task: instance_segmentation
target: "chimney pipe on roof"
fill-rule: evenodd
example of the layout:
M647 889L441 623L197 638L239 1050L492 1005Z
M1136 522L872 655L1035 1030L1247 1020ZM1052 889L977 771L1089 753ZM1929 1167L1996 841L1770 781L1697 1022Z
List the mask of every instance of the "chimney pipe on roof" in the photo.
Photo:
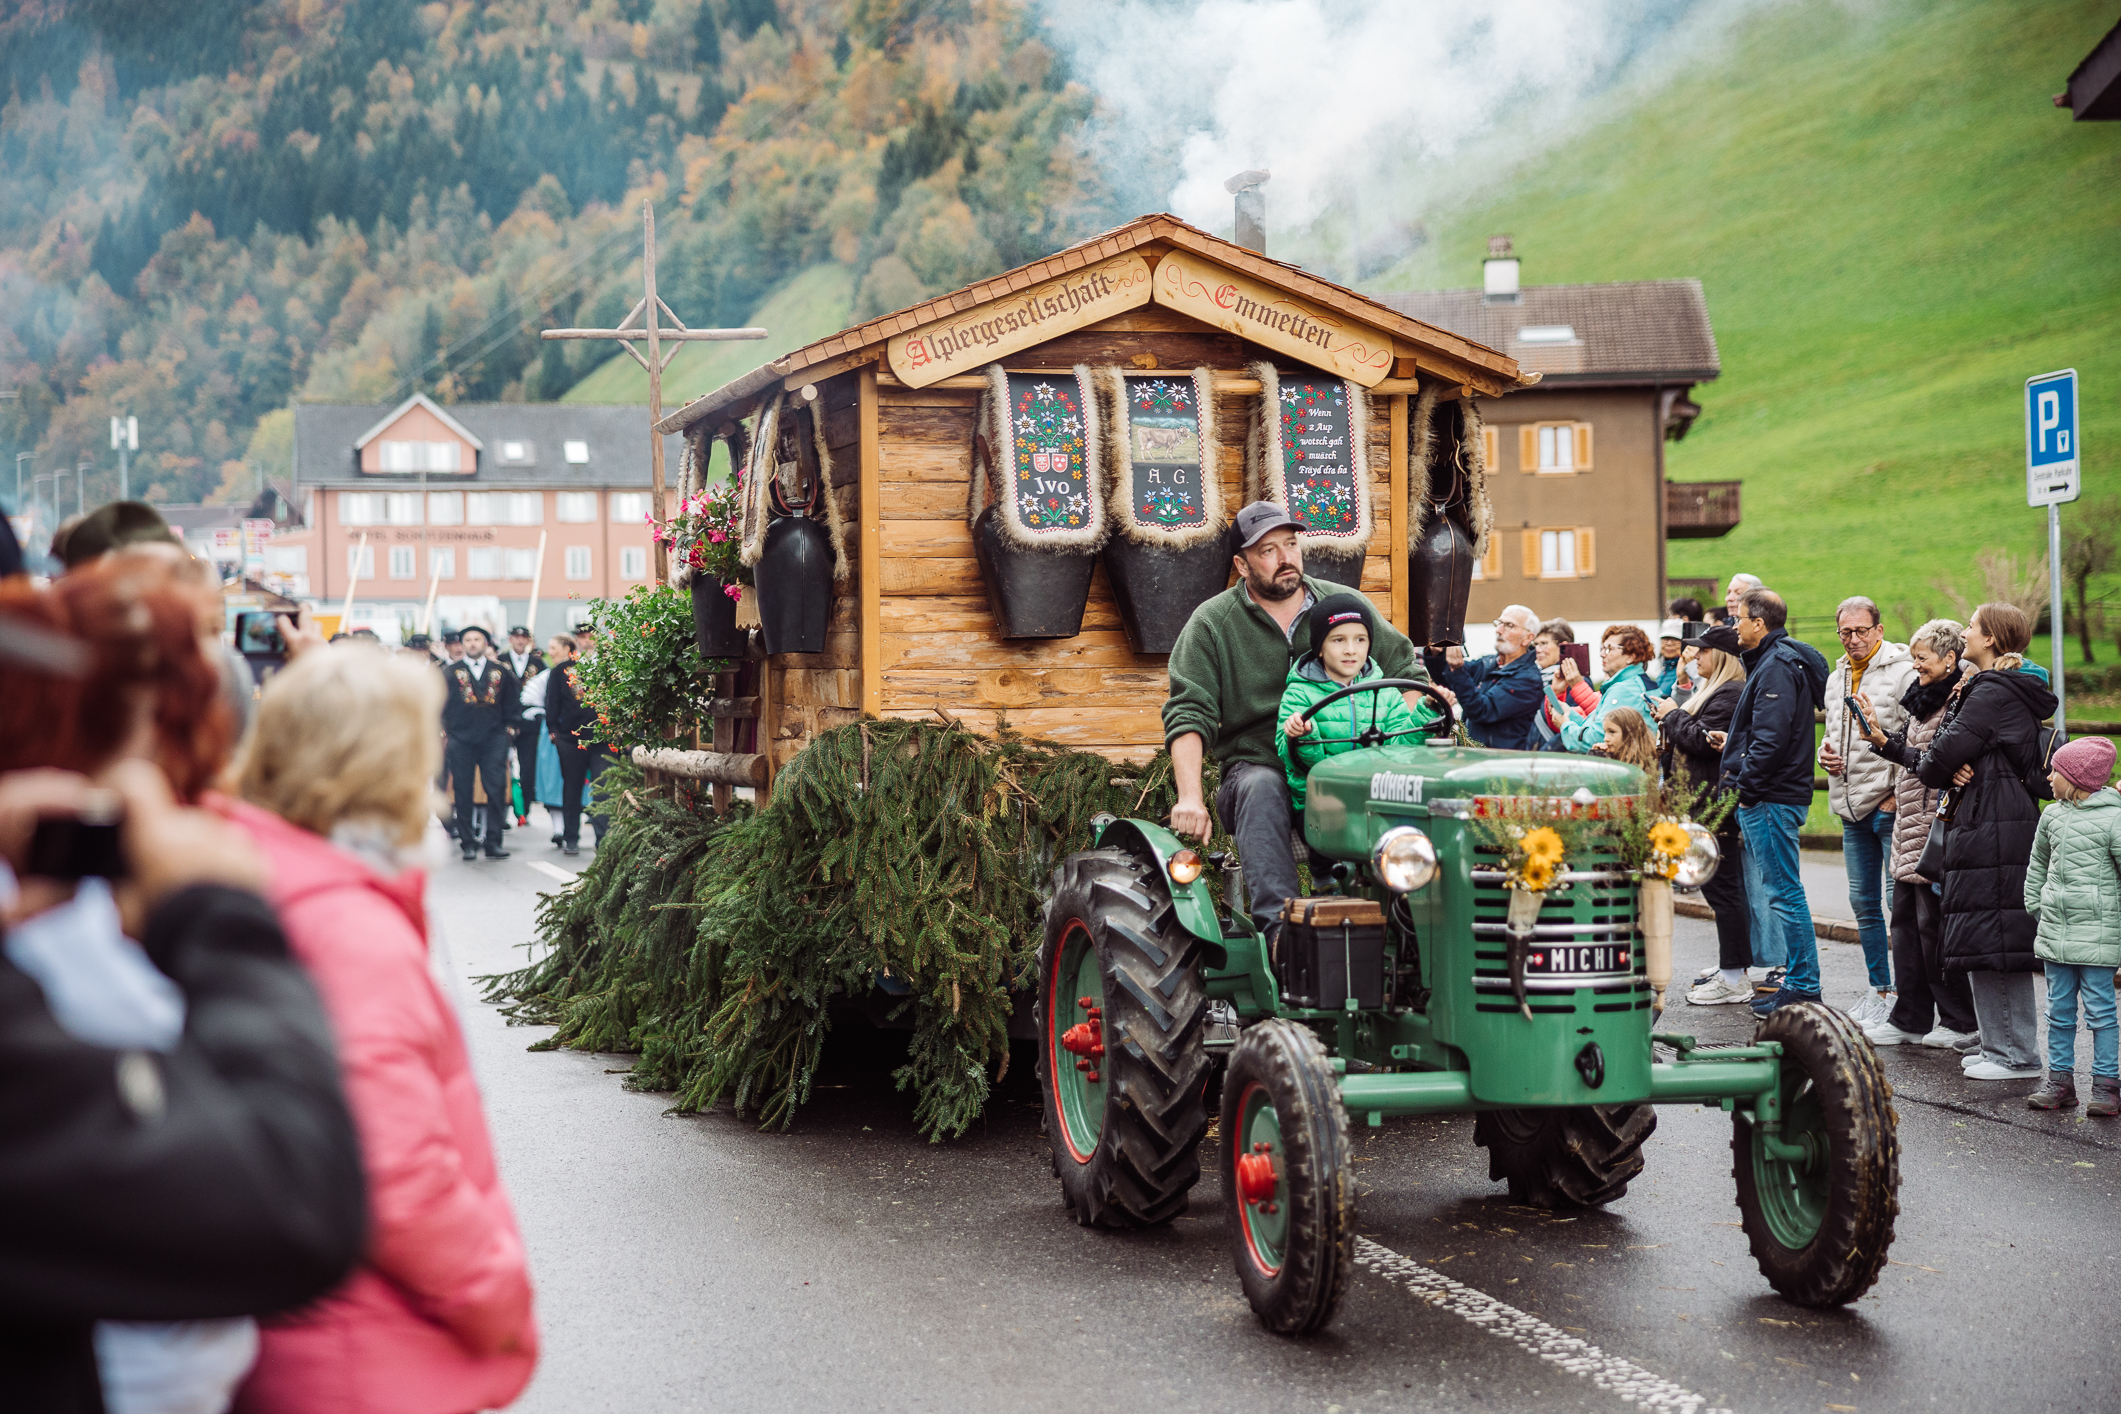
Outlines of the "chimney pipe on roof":
M1267 249L1264 225L1264 197L1258 189L1270 179L1271 173L1265 169L1249 169L1226 180L1224 188L1235 196L1235 243L1265 254Z
M1520 298L1520 263L1515 255L1511 237L1506 234L1490 236L1488 243L1488 255L1483 264L1484 297L1487 303L1518 303Z

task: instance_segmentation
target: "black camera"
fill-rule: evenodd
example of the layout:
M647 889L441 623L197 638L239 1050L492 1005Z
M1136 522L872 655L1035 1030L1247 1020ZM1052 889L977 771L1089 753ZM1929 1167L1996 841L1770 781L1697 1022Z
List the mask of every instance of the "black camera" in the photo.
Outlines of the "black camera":
M124 817L122 802L114 793L98 791L78 814L41 816L30 840L24 875L72 882L85 877L122 878L126 873L121 834Z

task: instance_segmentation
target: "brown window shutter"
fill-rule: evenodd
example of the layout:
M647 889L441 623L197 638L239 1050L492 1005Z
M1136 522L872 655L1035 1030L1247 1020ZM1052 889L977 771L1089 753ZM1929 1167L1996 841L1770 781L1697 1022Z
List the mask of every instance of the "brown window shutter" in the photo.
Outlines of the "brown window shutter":
M1573 426L1575 442L1574 446L1576 469L1580 471L1590 469L1593 464L1593 433L1591 423L1577 423Z
M1482 564L1483 575L1491 580L1500 578L1502 554L1500 547L1500 537L1491 532Z
M1484 464L1489 474L1499 470L1500 448L1500 436L1498 427L1490 425L1482 428Z
M1590 577L1596 573L1595 548L1595 530L1588 528L1579 528L1575 530L1576 542L1576 564L1578 577Z
M1525 424L1520 426L1520 471L1526 473L1535 473L1538 469L1538 448L1537 427L1532 424Z
M1523 578L1537 580L1541 575L1540 532L1535 529L1526 529L1521 532L1522 566Z

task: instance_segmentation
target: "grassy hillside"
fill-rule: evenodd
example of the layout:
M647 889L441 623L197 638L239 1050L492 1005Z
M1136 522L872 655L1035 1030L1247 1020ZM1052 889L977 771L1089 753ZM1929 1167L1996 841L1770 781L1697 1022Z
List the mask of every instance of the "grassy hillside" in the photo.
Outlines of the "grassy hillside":
M855 291L855 272L845 266L830 262L808 268L773 291L750 316L746 326L767 328L767 340L692 345L678 354L664 374L663 403L669 409L710 391L780 355L843 329L850 323ZM625 353L616 353L576 384L560 399L565 402L608 404L647 402L647 371ZM679 315L691 321L689 312L679 308Z
M1512 232L1530 284L1695 275L1703 279L1726 373L1695 394L1707 411L1668 462L1675 480L1744 480L1744 525L1724 540L1672 542L1672 576L1755 572L1789 595L1804 635L1826 646L1833 603L1858 591L1917 615L1948 603L1932 582L1944 576L1979 594L1972 558L1987 546L2044 554L2045 515L2024 507L2021 394L2026 376L2073 365L2083 377L2088 492L2121 490L2121 124L2072 122L2049 98L2114 20L2112 1L1896 3L1805 3L1766 13L1740 30L1723 53L1497 185L1493 200L1433 224L1435 240L1375 284L1385 289L1475 285L1486 235Z

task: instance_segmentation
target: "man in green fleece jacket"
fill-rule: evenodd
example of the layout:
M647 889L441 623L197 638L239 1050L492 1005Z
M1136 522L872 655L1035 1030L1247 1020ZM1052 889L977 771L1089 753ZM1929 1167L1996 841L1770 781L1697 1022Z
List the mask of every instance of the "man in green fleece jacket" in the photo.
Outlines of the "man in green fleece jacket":
M1212 828L1201 785L1204 754L1212 754L1223 767L1215 808L1237 843L1254 920L1267 932L1278 929L1282 903L1298 891L1290 796L1275 741L1278 708L1290 665L1308 641L1305 616L1316 601L1343 588L1304 576L1298 535L1304 528L1279 505L1262 501L1245 506L1236 519L1233 562L1239 582L1194 610L1169 659L1170 690L1162 712L1165 740L1173 755L1178 797L1169 822L1175 831L1205 839ZM1408 638L1380 621L1371 656L1385 677L1430 681Z

